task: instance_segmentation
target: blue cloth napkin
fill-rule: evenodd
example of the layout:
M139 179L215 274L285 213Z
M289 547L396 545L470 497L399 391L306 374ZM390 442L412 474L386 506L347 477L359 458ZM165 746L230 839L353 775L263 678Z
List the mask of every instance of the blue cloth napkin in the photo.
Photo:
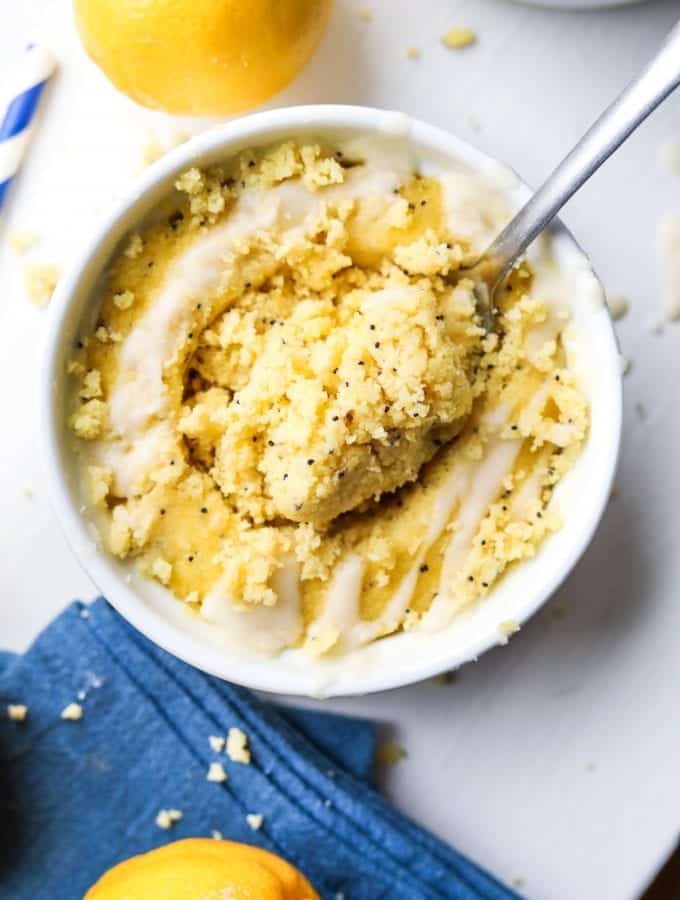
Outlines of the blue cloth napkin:
M3 808L0 825L0 896L21 900L75 900L115 862L183 837L208 836L216 829L226 838L262 846L288 859L305 873L325 900L445 900L507 900L518 895L389 806L367 783L375 739L373 723L332 715L288 710L262 702L250 692L202 674L157 648L124 622L102 598L89 607L74 602L40 636L24 656L0 656L0 703L25 703L30 710L24 723L0 715L0 795ZM253 757L249 766L212 751L207 738L237 726L247 734ZM167 832L154 823L161 808L180 809L183 815ZM205 779L211 762L222 761L229 778L221 784ZM61 720L60 713L72 701L81 703L84 716L78 721ZM253 831L245 818L250 812L264 815L262 828Z

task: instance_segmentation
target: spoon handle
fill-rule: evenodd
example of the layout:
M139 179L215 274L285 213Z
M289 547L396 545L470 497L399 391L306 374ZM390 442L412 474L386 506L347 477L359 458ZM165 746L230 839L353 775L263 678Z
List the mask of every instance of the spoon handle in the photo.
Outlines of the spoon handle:
M483 257L493 258L501 278L507 273L508 269L572 196L601 165L680 83L680 21L666 38L659 51L646 67L603 113L526 204L498 236Z

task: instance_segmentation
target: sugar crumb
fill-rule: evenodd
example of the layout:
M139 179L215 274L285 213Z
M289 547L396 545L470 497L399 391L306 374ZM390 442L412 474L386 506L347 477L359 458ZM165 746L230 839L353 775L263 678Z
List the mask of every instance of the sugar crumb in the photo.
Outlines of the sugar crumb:
M175 182L175 188L179 191L188 194L189 196L202 194L204 187L204 180L202 172L196 167L192 167L181 174Z
M101 372L97 369L91 369L83 375L82 385L78 395L83 399L88 400L101 397L103 395L101 381Z
M226 745L226 753L232 761L250 765L251 759L251 753L248 747L248 739L246 734L241 729L233 727L229 729Z
M72 415L69 421L70 426L77 436L85 440L92 440L98 438L102 432L107 409L106 403L99 399L91 399L84 403L77 412Z
M86 371L84 364L80 360L76 359L72 359L67 362L66 370L67 374L72 375L79 377L83 377Z
M189 136L187 133L177 131L164 140L153 134L148 134L142 146L141 159L141 163L142 167L147 167L159 159L171 150L188 140Z
M145 168L152 164L163 156L164 150L162 145L156 136L147 136L141 150L141 166Z
M113 302L116 307L121 310L125 310L130 308L134 302L135 296L133 292L129 290L127 290L117 293L113 297Z
M223 750L225 743L225 738L218 736L210 736L208 740L211 748L215 753L219 753Z
M83 713L83 707L78 703L71 702L61 711L61 716L62 720L75 721L82 719Z
M156 825L160 828L166 830L170 829L175 823L183 818L183 814L179 809L161 809L157 815L155 821Z
M228 776L222 764L218 762L211 762L205 779L211 782L218 783L226 782Z
M131 235L127 248L123 251L125 256L131 259L135 259L139 257L143 251L144 247L144 243L142 238L137 232Z
M212 830L211 833L211 838L215 840L220 840L224 839L222 834L219 830Z
M455 26L448 29L442 37L442 42L447 49L463 49L477 42L477 34L471 29L463 27L457 27Z
M261 814L255 813L251 813L246 815L246 820L251 829L258 831L262 826L265 817Z
M28 712L28 707L23 704L9 704L7 707L7 713L9 720L17 722L22 722L26 720Z

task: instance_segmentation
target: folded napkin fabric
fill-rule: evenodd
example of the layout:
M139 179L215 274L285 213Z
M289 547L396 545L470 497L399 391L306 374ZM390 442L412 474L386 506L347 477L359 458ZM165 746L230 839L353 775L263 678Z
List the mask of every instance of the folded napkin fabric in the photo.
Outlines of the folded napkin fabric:
M220 833L223 837L262 846L288 859L308 876L324 900L475 900L503 900L517 896L478 867L397 812L367 783L376 736L373 723L333 715L274 707L247 691L203 674L163 652L126 624L102 598L89 607L75 602L47 628L24 656L0 655L0 703L28 705L24 722L0 715L0 849L0 896L21 899L75 900L107 869L121 860L179 838ZM209 736L224 736L233 727L247 735L251 763L237 762L210 747ZM162 809L181 812L166 830L155 823ZM70 714L79 718L62 718L62 711L75 702Z

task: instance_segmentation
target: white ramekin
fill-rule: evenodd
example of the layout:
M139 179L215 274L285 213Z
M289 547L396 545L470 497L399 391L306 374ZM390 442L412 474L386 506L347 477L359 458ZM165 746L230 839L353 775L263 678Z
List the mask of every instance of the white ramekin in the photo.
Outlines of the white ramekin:
M202 621L158 585L134 574L132 565L119 562L100 549L94 528L81 513L75 458L66 426L66 364L83 321L93 318L93 290L123 238L144 219L169 190L177 174L191 165L208 165L246 148L296 136L336 138L358 133L393 136L410 142L425 156L461 161L476 170L499 173L500 165L454 135L403 115L370 108L326 105L273 110L244 117L195 138L172 151L142 174L127 196L97 229L75 264L61 280L51 305L49 329L40 390L40 419L52 502L69 544L102 593L130 623L163 648L204 671L253 688L280 693L317 696L359 694L401 686L459 666L507 639L498 625L509 620L523 624L559 586L587 547L607 503L617 460L621 426L621 374L620 359L611 322L599 290L593 303L594 277L587 258L561 224L553 230L556 258L576 271L588 290L575 298L574 321L580 333L581 358L587 372L592 421L590 437L576 465L561 482L554 498L565 520L562 528L543 543L534 558L509 571L488 597L437 634L399 634L374 643L339 661L313 660L294 650L270 658L255 656L229 646L218 629ZM510 170L502 169L507 175L513 202L520 203L530 191Z

